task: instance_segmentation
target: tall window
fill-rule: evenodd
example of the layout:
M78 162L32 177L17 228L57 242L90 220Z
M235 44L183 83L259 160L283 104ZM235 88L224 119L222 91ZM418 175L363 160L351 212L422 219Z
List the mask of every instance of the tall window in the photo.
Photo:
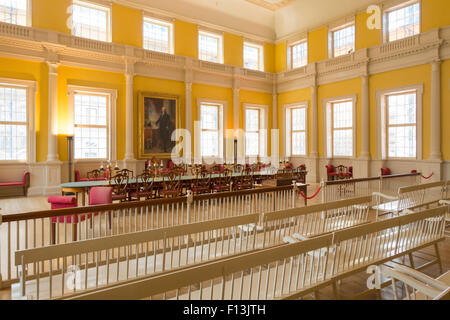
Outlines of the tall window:
M167 53L173 53L173 34L172 36L173 24L163 21L148 18L144 18L143 27L143 45L145 49L150 50Z
M250 43L244 43L244 68L262 71L264 71L264 66L263 47L259 45Z
M408 37L413 36L420 33L420 4L420 2L387 12L386 15L387 20L386 23L386 29L387 41L393 41Z
M72 18L73 24L72 31L73 35L94 40L105 41L111 42L111 31L110 8L81 1L75 0L73 2L73 9Z
M27 90L23 89L0 86L0 160L27 160L27 129L28 125L27 120Z
M292 69L298 68L307 65L308 61L308 49L307 42L303 42L292 45L290 48L291 52L291 61Z
M296 107L290 109L291 117L290 116L291 121L290 125L291 131L291 147L292 155L306 155L306 107Z
M393 94L386 96L386 107L387 105L386 115L387 131L388 129L387 139L388 157L409 158L416 158L416 113L416 100L417 102L416 92L410 92L408 93Z
M344 27L335 30L331 32L330 37L331 43L332 57L336 57L348 54L355 50L355 28L354 24L349 26Z
M353 156L353 101L342 101L340 102L336 102L331 104L332 132L332 144L333 156L342 156L349 157Z
M0 0L0 21L2 22L20 25L27 26L31 25L29 18L31 16L29 10L29 0Z
M220 130L221 132L220 123L220 106L212 104L201 104L200 108L201 134L201 157L219 157L220 153L219 151L220 145Z
M223 41L223 37L219 35L206 32L202 31L199 31L199 59L206 61L219 63L223 63L223 47L222 43Z
M245 156L256 156L260 155L260 141L261 119L261 110L256 108L246 108L245 111Z
M74 93L74 144L75 150L74 155L75 159L109 159L109 113L110 97L106 95L83 93Z

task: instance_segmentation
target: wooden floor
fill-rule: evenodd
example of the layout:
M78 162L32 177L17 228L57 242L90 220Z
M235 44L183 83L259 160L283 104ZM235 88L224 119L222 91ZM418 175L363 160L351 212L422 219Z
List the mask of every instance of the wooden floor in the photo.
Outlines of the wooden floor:
M1 214L9 214L50 209L50 206L47 202L47 197L31 197L25 198L20 198L0 199ZM361 293L368 289L366 282L369 274L361 273L354 276L344 279L338 287L339 299L348 299ZM415 266L417 267L433 259L435 254L434 248L430 247L414 253L413 256ZM450 269L450 238L446 238L445 242L440 242L439 247L442 260L444 273ZM323 300L335 299L332 288L328 287L319 291L317 298ZM436 278L440 275L439 266L435 264L423 270L424 273L432 277ZM382 290L381 295L381 299L386 300L393 300L392 289L390 285ZM0 300L8 300L12 297L10 289L0 290ZM376 293L371 293L363 298L369 300L376 300L380 298ZM308 194L313 194L319 185L313 185L309 187ZM321 203L318 197L315 199L307 201L309 205ZM296 206L303 206L303 198L298 198ZM407 257L404 264L409 265ZM402 258L396 262L403 263ZM305 299L314 299L309 296Z

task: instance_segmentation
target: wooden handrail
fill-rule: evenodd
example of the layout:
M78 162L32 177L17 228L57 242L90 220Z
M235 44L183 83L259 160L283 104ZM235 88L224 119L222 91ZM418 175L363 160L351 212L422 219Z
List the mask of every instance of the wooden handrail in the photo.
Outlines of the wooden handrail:
M177 198L159 199L154 199L142 201L127 202L112 204L81 207L59 209L38 211L14 214L6 214L2 216L2 222L4 223L16 221L29 220L33 219L54 217L85 214L137 208L156 205L176 204L187 203L187 197L175 197ZM263 193L275 192L288 190L292 190L293 186L284 186L280 187L270 187L238 191L192 196L194 201L202 200L215 199L237 196L242 196Z
M384 176L371 177L367 178L347 179L331 181L325 181L326 186L345 184L353 183L370 181L374 181L382 179L398 178L407 177L411 177L416 176L421 174L419 173L411 173L407 174L400 174Z

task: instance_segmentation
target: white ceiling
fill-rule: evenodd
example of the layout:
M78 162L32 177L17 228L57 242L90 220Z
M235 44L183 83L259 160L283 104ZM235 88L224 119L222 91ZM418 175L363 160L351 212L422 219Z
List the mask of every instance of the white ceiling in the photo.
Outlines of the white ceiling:
M252 2L266 2L274 4L286 3L282 0L155 0L112 0L125 5L130 5L159 13L174 14L180 17L203 21L210 24L268 39L276 40L296 32L312 29L336 19L349 15L370 5L380 0L296 0L280 9L273 11Z

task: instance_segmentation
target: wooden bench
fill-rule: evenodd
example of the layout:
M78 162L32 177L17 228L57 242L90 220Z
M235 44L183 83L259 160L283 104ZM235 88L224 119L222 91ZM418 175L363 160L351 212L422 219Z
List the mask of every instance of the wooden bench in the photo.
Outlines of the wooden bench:
M397 196L391 196L374 191L373 195L376 199L377 204L373 208L377 213L377 218L382 215L388 214L399 215L405 210L437 204L439 200L446 199L449 186L450 186L450 181L439 181L430 183L408 186L399 188L398 191ZM382 204L382 199L388 200Z
M297 299L330 285L336 286L336 282L351 275L365 271L370 265L380 265L410 253L435 244L444 239L442 224L446 209L441 207L338 231L308 240L243 254L180 269L161 274L143 277L84 292L63 297L65 299L180 299L216 300L225 299L253 300L268 299Z
M26 172L25 171L22 177L22 180L18 181L8 182L0 182L0 197L27 196L28 189L30 186L30 172Z

